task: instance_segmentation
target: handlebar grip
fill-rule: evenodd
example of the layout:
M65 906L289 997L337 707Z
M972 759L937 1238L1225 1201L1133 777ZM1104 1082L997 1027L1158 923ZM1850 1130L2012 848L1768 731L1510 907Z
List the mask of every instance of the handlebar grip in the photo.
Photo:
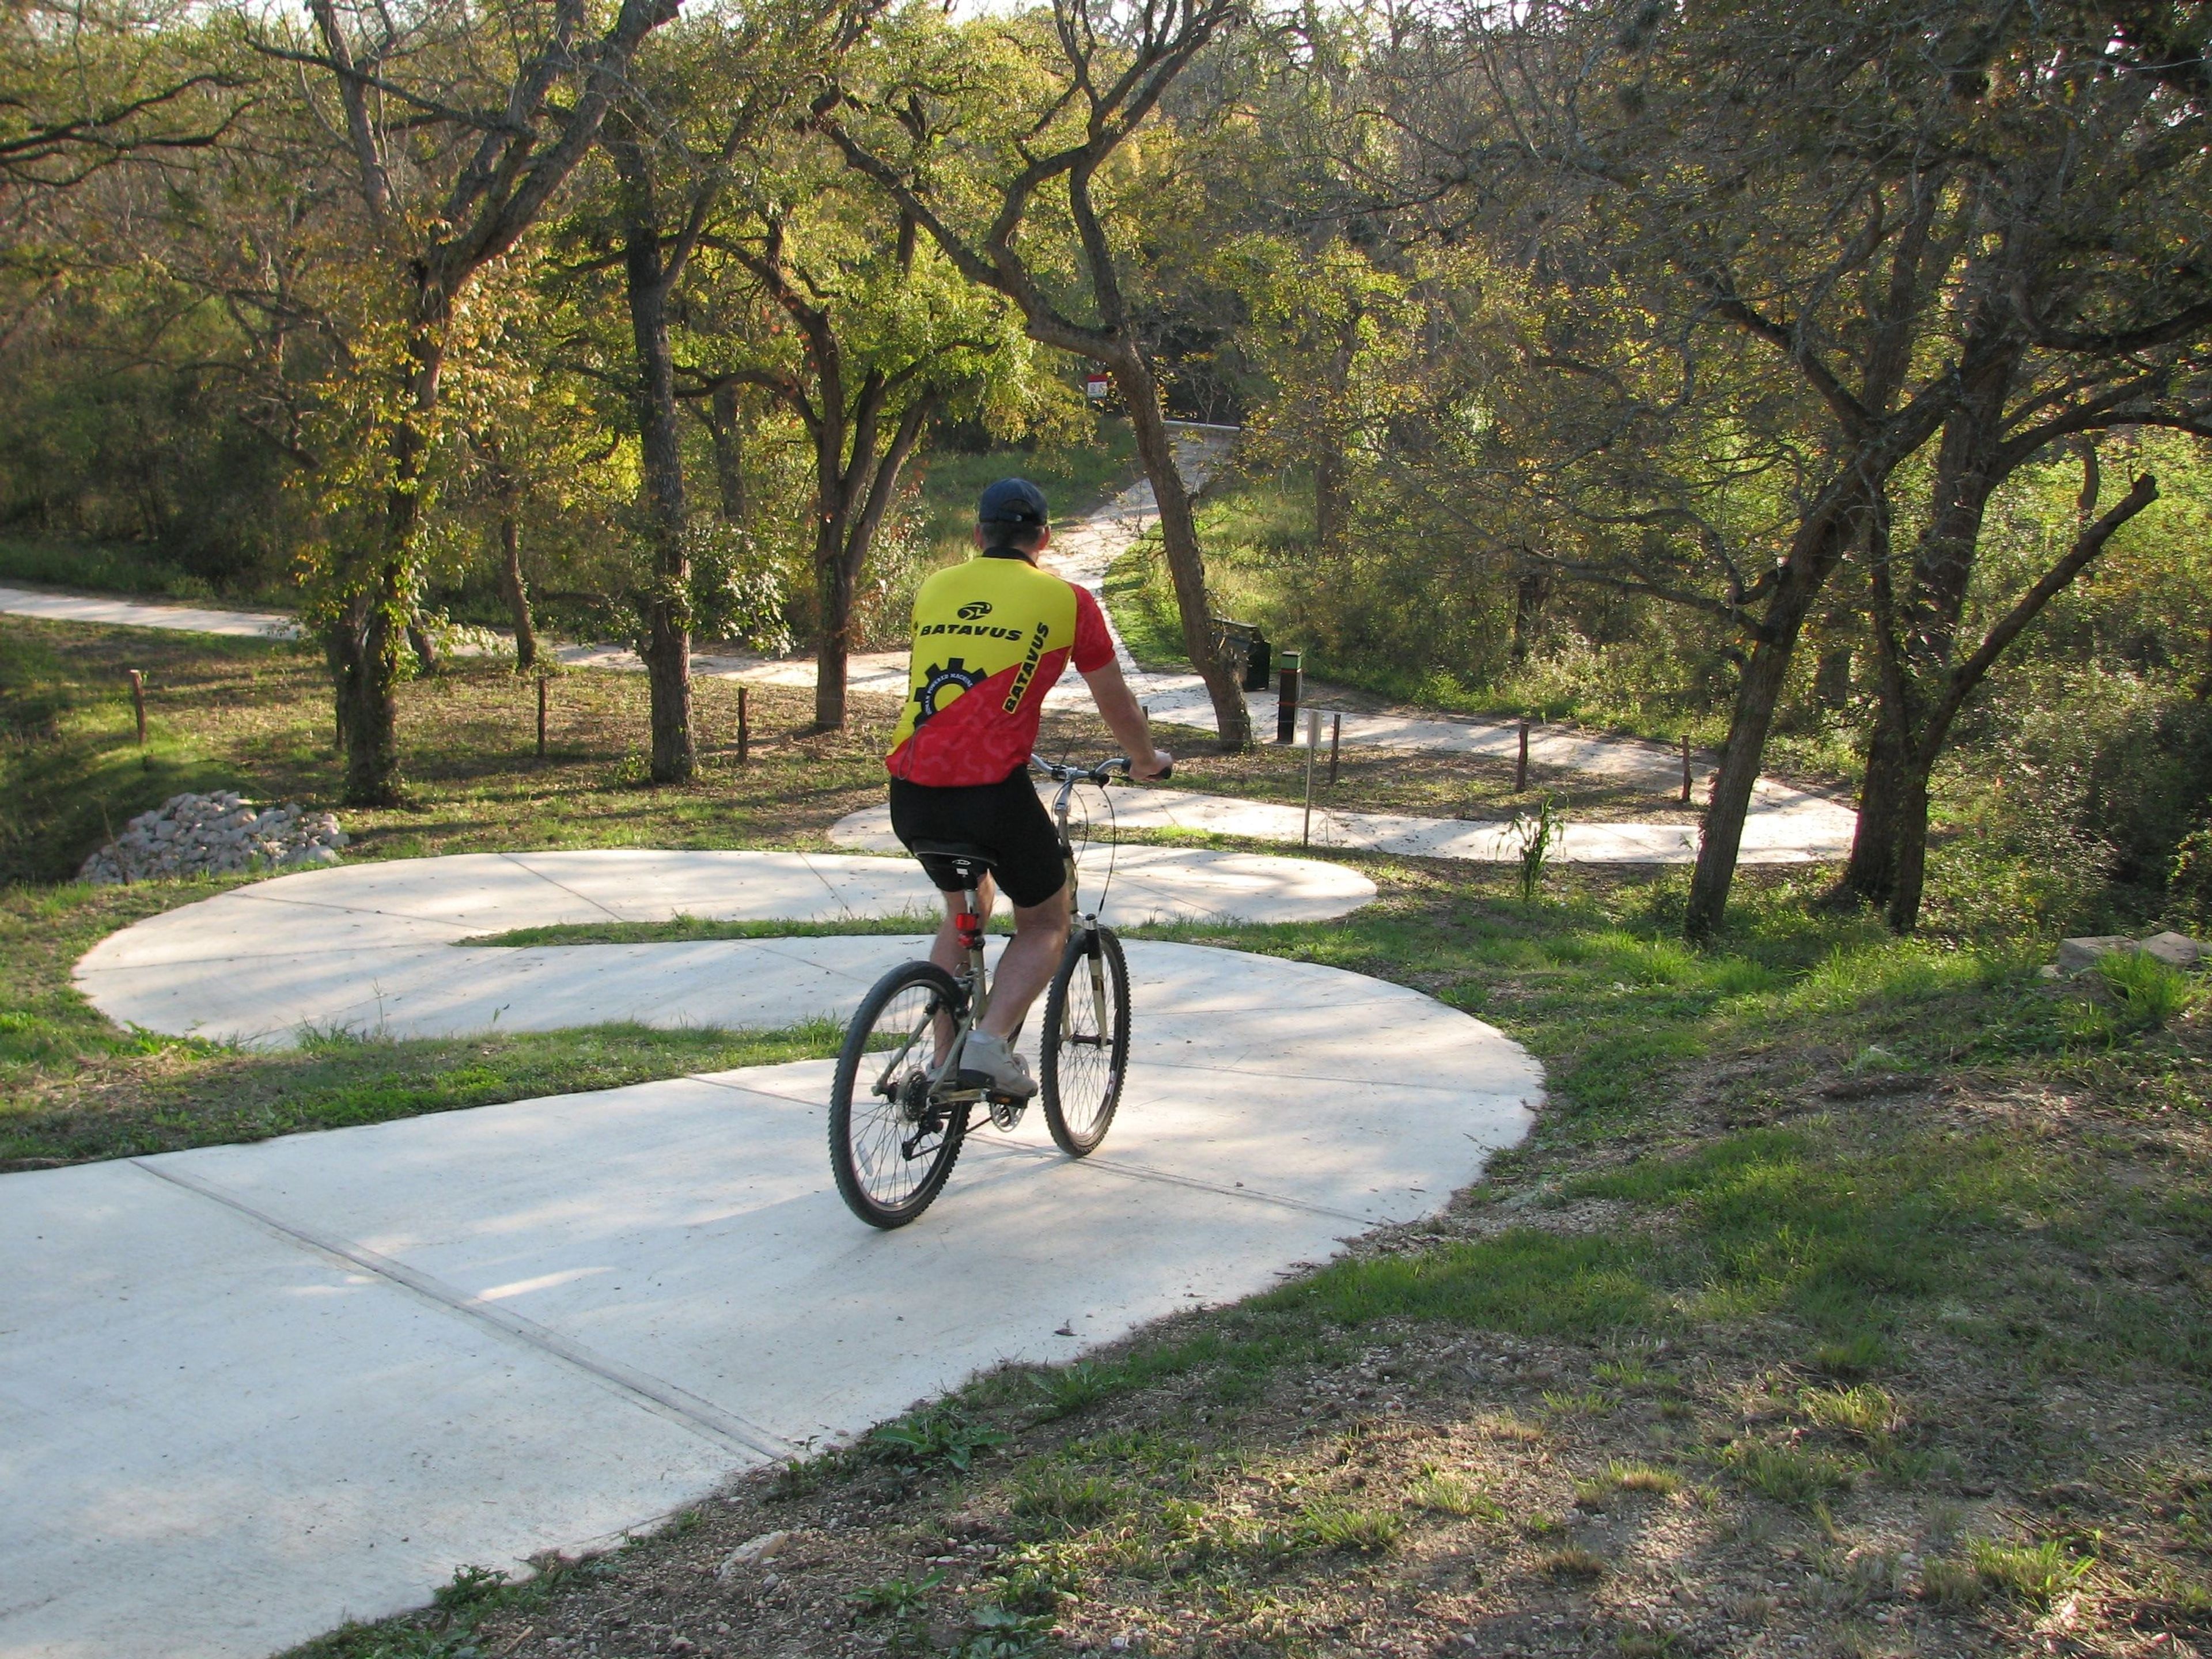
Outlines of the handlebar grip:
M1174 769L1172 762L1168 766L1154 775L1152 781L1164 781L1173 777Z

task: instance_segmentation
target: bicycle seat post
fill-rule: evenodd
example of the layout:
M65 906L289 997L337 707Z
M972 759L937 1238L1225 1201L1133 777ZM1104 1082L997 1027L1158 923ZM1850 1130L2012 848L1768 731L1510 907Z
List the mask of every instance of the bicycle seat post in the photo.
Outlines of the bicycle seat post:
M954 918L958 945L967 961L971 979L970 1004L972 1020L979 1024L988 1006L988 988L983 958L984 934L978 886L971 884L963 890L962 911Z

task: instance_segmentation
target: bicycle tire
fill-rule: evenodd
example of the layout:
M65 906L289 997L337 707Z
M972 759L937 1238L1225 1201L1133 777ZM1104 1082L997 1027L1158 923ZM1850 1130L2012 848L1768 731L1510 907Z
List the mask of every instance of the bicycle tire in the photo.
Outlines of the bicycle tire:
M895 1100L881 1092L882 1079L868 1079L863 1062L872 1054L902 1053L893 1047L901 1031L915 1032L941 1007L957 1021L964 1015L964 992L951 975L933 963L917 961L902 964L884 975L865 996L848 1030L833 1084L829 1124L830 1161L839 1193L856 1218L884 1230L908 1224L921 1214L941 1190L958 1156L967 1126L966 1104L933 1109L913 1092L925 1087L930 1045L895 1085L907 1097ZM928 1119L933 1109L945 1113L933 1147L915 1147L929 1133ZM860 1091L864 1115L856 1127L855 1090ZM917 1133L901 1139L908 1127Z
M1102 1142L1113 1119L1127 1073L1130 1026L1128 975L1121 945L1109 927L1099 927L1074 933L1047 992L1042 1040L1040 1091L1046 1123L1055 1143L1071 1157L1085 1157ZM1094 954L1103 981L1104 1007L1099 1008L1099 984L1090 973Z

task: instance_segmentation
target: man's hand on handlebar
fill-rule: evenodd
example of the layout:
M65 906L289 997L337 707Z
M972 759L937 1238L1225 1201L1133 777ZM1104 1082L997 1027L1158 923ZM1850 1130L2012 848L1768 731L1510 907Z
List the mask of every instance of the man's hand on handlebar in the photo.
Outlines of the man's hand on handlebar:
M1129 775L1137 781L1148 781L1169 777L1172 771L1172 757L1167 751L1155 749L1151 750L1149 761L1133 755L1129 762Z

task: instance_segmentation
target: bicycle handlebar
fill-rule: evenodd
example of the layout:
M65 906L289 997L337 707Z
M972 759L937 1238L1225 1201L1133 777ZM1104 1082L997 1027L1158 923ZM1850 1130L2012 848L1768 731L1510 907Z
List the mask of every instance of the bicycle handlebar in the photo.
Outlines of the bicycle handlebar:
M1117 770L1125 780L1134 781L1130 762L1127 757L1113 757L1089 767L1048 761L1033 755L1030 763L1034 769L1058 782L1087 781L1103 787L1110 782ZM1172 776L1172 764L1149 781L1162 781Z

